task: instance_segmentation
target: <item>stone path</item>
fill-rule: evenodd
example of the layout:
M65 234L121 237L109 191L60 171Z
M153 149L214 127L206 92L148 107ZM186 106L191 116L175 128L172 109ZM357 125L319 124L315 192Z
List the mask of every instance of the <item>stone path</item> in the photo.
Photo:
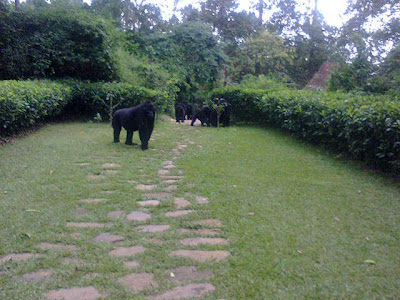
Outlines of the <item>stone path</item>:
M97 166L103 169L102 174L87 174L88 182L99 182L92 186L99 186L99 194L110 195L110 199L106 198L90 198L78 199L74 214L77 219L70 219L65 224L66 229L80 231L68 233L69 237L81 242L88 234L92 237L85 243L91 243L92 247L109 247L103 255L118 262L125 275L117 278L109 277L124 290L137 293L144 292L148 300L177 299L196 299L212 295L216 288L211 282L214 275L208 267L228 258L230 254L226 249L229 244L228 240L221 237L222 221L215 219L205 219L201 217L203 208L213 200L201 195L186 193L184 197L179 193L181 187L194 188L195 184L182 185L185 178L184 174L174 163L182 152L194 147L193 143L185 144L179 142L171 152L171 158L162 162L158 171L158 180L132 180L124 177L123 182L131 185L132 192L142 196L141 200L136 202L136 210L128 211L115 207L102 217L108 218L108 223L101 219L89 222L82 222L91 210L105 205L112 207L112 200L119 191L102 189L101 182L109 176L115 175L123 177L122 172L123 166L115 162L106 162ZM70 243L42 241L34 247L41 253L13 253L0 256L0 264L26 261L35 259L39 260L48 253L79 253L81 248ZM61 288L45 292L43 298L49 300L87 300L104 298L109 294L100 286L64 286L61 282ZM164 278L158 277L154 274L142 271L151 270L146 261L141 258L156 255L160 249L167 251L167 259L180 267L163 270ZM22 275L18 279L28 282L42 282L57 275L57 268L39 269ZM132 226L134 234L144 237L145 247L136 241L117 232L121 225ZM84 260L67 256L63 261L69 265L81 266L88 263ZM75 167L88 169L96 163L78 162ZM102 275L93 272L81 275L87 280L96 278ZM175 237L175 243L169 243L168 238L173 233ZM164 286L168 282L168 291ZM193 262L200 266L192 266Z

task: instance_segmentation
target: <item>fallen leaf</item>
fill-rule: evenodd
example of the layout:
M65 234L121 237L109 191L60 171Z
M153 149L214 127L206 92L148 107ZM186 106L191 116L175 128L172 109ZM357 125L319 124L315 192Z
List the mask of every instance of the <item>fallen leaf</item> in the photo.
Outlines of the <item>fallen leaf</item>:
M40 212L37 210L31 209L27 209L26 212Z
M340 221L340 218L339 217L335 217L336 222L337 221Z
M250 212L251 213L247 213L249 214L247 215L254 216L255 213L254 212Z
M376 265L376 262L373 260L365 260L364 263L372 265Z
M50 175L51 175L55 172L53 170L50 170Z
M363 192L360 190L358 190L357 193L360 194Z
M22 232L21 234L23 238L24 237L31 239L31 234L30 234L26 232Z
M364 238L368 241L370 241L370 238L368 237Z
M170 272L170 275L173 279L175 276L176 275L172 272Z
M297 252L297 253L302 254L303 253L302 250L298 249Z

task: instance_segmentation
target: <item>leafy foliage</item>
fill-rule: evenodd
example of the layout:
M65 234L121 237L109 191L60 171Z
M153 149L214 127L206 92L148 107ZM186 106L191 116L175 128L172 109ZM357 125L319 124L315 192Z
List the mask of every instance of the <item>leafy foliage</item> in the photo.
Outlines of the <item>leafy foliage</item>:
M370 162L380 167L400 171L400 108L399 101L385 96L367 96L336 93L318 93L306 91L274 90L254 90L237 87L218 89L213 92L212 97L222 97L230 101L233 116L238 121L273 124L294 133L298 136L314 143L323 144L344 152L355 158Z

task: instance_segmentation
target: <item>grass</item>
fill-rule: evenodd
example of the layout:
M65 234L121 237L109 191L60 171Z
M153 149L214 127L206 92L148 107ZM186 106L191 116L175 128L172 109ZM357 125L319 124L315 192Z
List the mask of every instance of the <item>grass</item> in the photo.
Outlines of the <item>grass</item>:
M275 130L251 127L211 128L198 128L158 122L150 151L142 152L138 146L132 147L112 143L112 130L107 124L69 123L51 125L10 145L0 148L0 255L15 252L43 252L34 247L41 242L62 242L79 246L79 252L49 251L44 257L25 262L0 264L0 299L39 299L44 292L61 287L94 285L110 299L141 299L154 291L137 293L122 289L117 282L118 278L132 272L121 267L123 259L111 258L107 253L114 247L107 244L96 244L91 241L98 233L106 231L127 237L123 245L143 245L151 250L134 257L143 265L136 271L155 273L161 292L173 286L162 276L166 269L180 265L195 265L202 269L212 269L215 275L211 281L216 287L216 292L204 299L400 299L399 226L399 187L388 180L372 172L365 172L360 164L337 160L323 150L302 143ZM141 234L134 230L134 224L121 219L114 221L114 226L108 229L74 229L64 227L67 221L111 222L106 216L109 211L116 210L132 211L138 208L135 202L144 198L144 193L137 190L128 180L162 185L157 173L163 161L173 158L172 150L178 143L187 143L188 147L176 161L177 169L184 170L185 178L175 196L184 196L188 192L208 197L211 203L205 208L196 207L198 214L180 219L166 219L159 213L173 210L173 200L164 201L162 207L150 209L155 215L149 223L169 223L173 230L161 235ZM222 236L230 240L229 250L232 255L229 259L218 263L194 263L190 260L168 257L169 252L182 248L178 243L180 237L174 230L200 217L220 219L224 224ZM47 267L54 268L55 273L50 280L33 284L14 280L24 273ZM106 180L88 181L87 174L101 174L101 164L115 162L125 166L120 173L108 176ZM111 201L101 204L79 204L77 200L90 197L107 197ZM66 257L82 259L85 263L77 267L64 261ZM162 237L167 242L160 246L149 243L148 237ZM75 208L85 206L87 213L79 217L75 216ZM120 192L104 196L99 191L115 189ZM198 249L225 249L227 246L203 246ZM89 167L77 167L77 162L91 162ZM80 232L82 239L72 238L69 233ZM188 183L196 183L194 188L184 187ZM374 260L376 264L366 264L365 260ZM87 275L93 273L99 274L94 278Z

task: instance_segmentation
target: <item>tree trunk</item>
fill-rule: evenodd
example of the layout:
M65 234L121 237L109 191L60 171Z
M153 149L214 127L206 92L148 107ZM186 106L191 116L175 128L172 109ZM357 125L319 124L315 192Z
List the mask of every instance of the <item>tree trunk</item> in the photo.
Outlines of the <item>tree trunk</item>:
M15 0L15 9L18 10L20 5L20 0Z
M259 22L261 26L263 22L263 10L264 0L259 0L258 13L259 11Z

